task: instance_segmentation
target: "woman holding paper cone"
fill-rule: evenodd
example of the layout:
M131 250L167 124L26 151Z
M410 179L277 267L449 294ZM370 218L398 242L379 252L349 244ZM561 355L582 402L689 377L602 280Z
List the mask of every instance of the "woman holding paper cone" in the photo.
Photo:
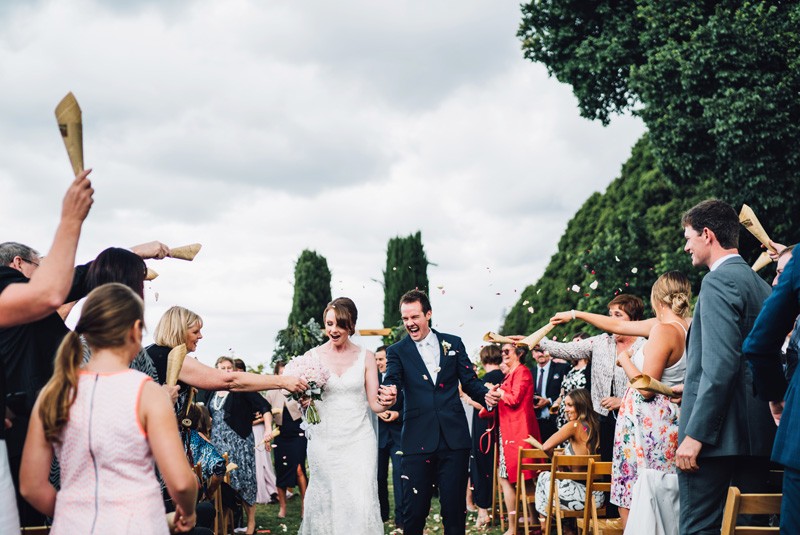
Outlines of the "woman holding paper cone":
M669 386L682 384L685 371L685 347L690 315L691 286L685 275L675 270L658 277L651 290L651 302L656 318L638 322L624 322L600 315L574 311L574 317L611 332L630 335L647 335L648 341L635 351L629 350L618 355L618 362L630 380L644 374ZM624 396L617 422L613 460L614 466L612 477L611 502L618 505L623 522L627 522L633 487L641 470L652 469L672 474L676 472L676 452L678 444L678 423L679 407L665 395L628 388ZM573 311L556 314L551 321L559 324L573 318Z
M305 381L296 377L264 375L242 372L228 373L200 363L196 358L186 358L180 371L179 380L180 392L175 408L177 414L182 414L185 409L189 386L210 391L255 392L264 390L283 389L292 392L303 392L309 387ZM155 344L148 346L146 350L156 368L160 383L165 383L168 355L173 348L182 344L186 344L188 354L196 351L198 343L202 338L203 321L199 315L183 307L173 306L164 313L157 326L154 337Z

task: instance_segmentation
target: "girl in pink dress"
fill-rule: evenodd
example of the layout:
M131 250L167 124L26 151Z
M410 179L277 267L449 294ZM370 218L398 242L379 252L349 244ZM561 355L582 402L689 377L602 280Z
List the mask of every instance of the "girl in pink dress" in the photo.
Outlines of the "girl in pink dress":
M187 532L194 526L197 482L185 458L168 394L145 374L128 368L141 346L143 319L143 302L128 287L113 283L100 286L89 294L74 332L68 333L57 351L54 375L43 389L34 407L24 450L20 480L20 492L39 511L54 518L51 534L106 533L167 534L169 530L159 485L154 472L154 457L176 506L174 520L176 532ZM57 492L48 482L49 470L54 450L61 463L61 490ZM83 351L79 335L83 335L93 352L85 368L80 368Z

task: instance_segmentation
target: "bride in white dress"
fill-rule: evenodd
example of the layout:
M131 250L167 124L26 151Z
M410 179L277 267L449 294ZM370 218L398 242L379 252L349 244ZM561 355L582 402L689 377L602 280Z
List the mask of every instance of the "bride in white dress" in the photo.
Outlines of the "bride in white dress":
M348 298L337 298L327 306L323 315L325 332L329 338L328 342L311 350L331 372L321 400L315 402L321 421L315 425L309 425L306 432L308 439L309 482L304 501L304 517L299 530L299 535L337 535L348 533L363 535L382 535L384 530L379 507L377 483L377 422L373 413L381 413L394 403L395 392L383 387L379 388L377 367L373 353L353 343L350 339L355 330L357 311L354 303Z

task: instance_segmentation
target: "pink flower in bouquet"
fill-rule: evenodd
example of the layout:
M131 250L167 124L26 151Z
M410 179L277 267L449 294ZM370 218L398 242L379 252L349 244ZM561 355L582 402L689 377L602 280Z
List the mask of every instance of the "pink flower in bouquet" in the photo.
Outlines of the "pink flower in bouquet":
M306 420L311 424L315 424L320 422L318 411L314 405L314 400L321 400L324 389L330 376L330 371L321 362L319 358L309 353L304 355L295 357L289 361L284 369L284 375L302 378L308 383L309 387L306 391L300 394L289 394L292 399L299 399L303 397L311 397L311 403L306 410Z

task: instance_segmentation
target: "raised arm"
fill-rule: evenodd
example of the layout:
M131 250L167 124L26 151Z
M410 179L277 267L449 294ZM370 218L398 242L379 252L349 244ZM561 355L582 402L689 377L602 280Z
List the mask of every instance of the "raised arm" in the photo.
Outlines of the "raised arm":
M88 178L91 169L78 174L63 199L61 219L49 252L35 271L28 283L17 283L9 285L0 295L0 327L6 327L33 322L48 316L64 303L72 284L75 255L82 226L93 202L92 196L94 191Z
M638 321L631 321L621 320L605 315L597 314L575 310L571 311L560 312L554 315L550 320L555 325L567 323L573 319L579 319L609 333L622 335L648 337L652 327L658 324L658 320L654 318Z
M282 375L265 375L243 372L225 372L201 363L197 359L189 357L185 360L178 379L185 383L206 390L221 390L237 392L255 392L264 390L283 389L291 392L300 393L308 389L307 383L300 378Z

